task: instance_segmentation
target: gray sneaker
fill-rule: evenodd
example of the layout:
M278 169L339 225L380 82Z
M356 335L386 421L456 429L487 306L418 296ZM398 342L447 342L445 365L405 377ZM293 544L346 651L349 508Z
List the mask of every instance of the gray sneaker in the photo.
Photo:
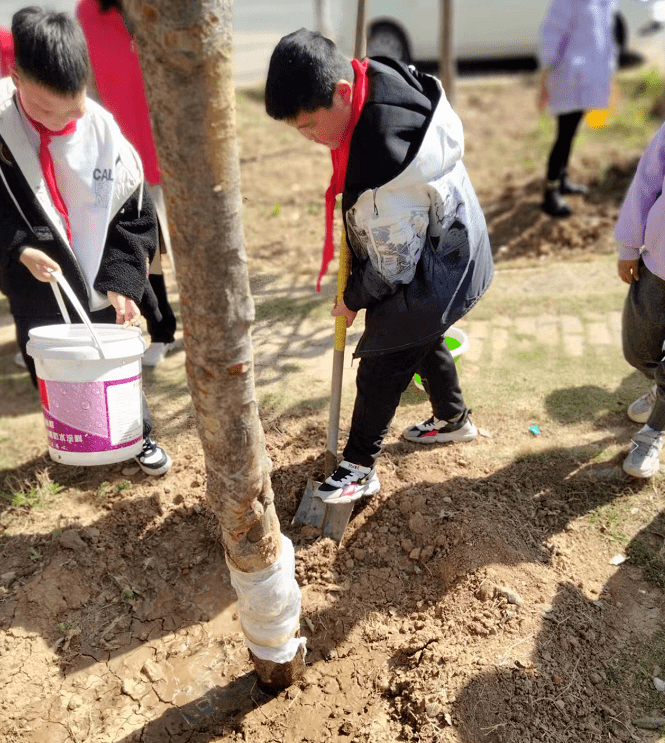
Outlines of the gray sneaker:
M628 474L634 477L647 479L655 475L659 470L659 455L663 445L663 433L645 425L637 434L632 441L633 447L623 464L623 470Z
M650 416L655 404L657 388L654 384L649 391L634 401L629 407L627 411L628 417L635 422L642 423L646 423Z

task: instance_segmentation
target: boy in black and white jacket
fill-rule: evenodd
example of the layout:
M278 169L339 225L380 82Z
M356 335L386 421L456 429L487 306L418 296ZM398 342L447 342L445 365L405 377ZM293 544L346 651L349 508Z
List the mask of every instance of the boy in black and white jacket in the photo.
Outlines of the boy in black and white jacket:
M64 322L52 291L42 283L53 281L51 271L61 271L94 322L136 323L140 315L138 304L149 291L145 268L157 245L157 223L153 205L145 194L141 162L135 151L122 135L111 115L85 96L90 69L85 38L72 16L31 7L16 12L11 23L16 59L10 78L0 80L0 288L8 296L20 346L34 383L36 379L34 363L25 350L30 328ZM172 464L169 455L150 438L152 423L144 400L144 447L137 460L143 471L154 476L166 473Z
M357 392L349 436L339 468L316 492L325 503L347 503L379 491L375 463L401 396L416 372L425 380L433 412L432 417L403 431L406 440L421 443L468 441L478 436L463 399L453 359L443 337L446 330L476 303L490 284L494 266L484 217L463 163L463 135L461 122L449 104L439 81L391 59L347 60L330 40L303 28L283 38L272 53L265 96L267 114L290 125L307 138L331 148L334 174L326 196L327 229L323 272L332 255L332 224L335 194L342 193L342 214L353 263L343 297L338 297L331 314L345 316L349 327L360 309L365 309L365 331L354 353L360 360L357 375Z

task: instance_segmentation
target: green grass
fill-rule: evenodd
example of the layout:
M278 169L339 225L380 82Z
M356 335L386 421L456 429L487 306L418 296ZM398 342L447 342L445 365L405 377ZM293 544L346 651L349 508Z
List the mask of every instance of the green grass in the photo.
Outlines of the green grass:
M112 483L105 481L100 484L96 494L95 499L98 503L103 503L109 498L119 494L123 491L129 489L133 483L127 480L121 480L116 483Z
M596 509L588 515L587 519L589 523L595 527L606 537L624 545L628 542L628 536L621 530L621 525L626 519L625 507L616 501L614 501Z
M16 477L7 478L0 493L0 500L4 501L12 507L19 509L48 509L54 505L56 495L64 489L62 485L50 481L48 472L44 471L36 473L36 482L30 483L20 483Z
M617 78L620 91L620 99L617 113L603 129L593 130L585 127L582 135L615 144L620 141L622 148L643 148L650 138L657 123L650 115L650 110L654 101L665 92L665 79L660 71L650 68L636 73L620 73Z
M255 297L256 323L291 319L295 322L310 317L323 317L330 312L330 302L327 297L323 298L318 296L314 299L291 297L279 297L264 300Z

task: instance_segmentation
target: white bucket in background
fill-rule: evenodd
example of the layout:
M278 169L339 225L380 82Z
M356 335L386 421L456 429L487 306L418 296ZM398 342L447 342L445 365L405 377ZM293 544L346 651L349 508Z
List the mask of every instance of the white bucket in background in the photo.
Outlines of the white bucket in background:
M127 460L141 452L143 440L141 381L141 359L145 346L139 329L99 323L92 326L105 355L102 359L85 324L65 324L42 326L30 330L27 352L34 357L51 459L61 463L75 465L99 465Z

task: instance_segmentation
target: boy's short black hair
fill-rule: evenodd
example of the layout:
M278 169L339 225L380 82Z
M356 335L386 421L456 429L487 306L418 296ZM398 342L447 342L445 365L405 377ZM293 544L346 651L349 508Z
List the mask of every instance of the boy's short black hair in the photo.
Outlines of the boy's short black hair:
M86 42L82 29L74 18L67 13L48 11L36 6L30 6L17 11L12 17L12 32L16 65L20 71L34 81L51 89L55 92L64 95L75 95L86 87L90 73L90 65Z
M302 28L280 39L273 52L270 61L265 92L265 104L268 115L277 120L294 120L302 112L311 112L321 108L331 108L337 83L341 80L354 81L354 73L351 63L337 48L334 43L317 32Z
M102 12L106 12L113 8L118 9L116 10L122 11L122 7L121 0L98 0L99 5Z

